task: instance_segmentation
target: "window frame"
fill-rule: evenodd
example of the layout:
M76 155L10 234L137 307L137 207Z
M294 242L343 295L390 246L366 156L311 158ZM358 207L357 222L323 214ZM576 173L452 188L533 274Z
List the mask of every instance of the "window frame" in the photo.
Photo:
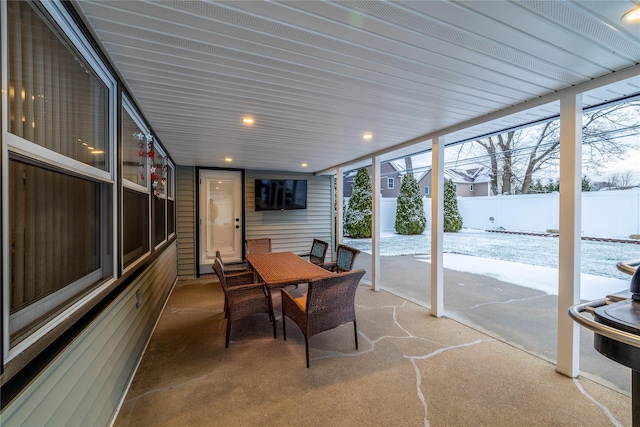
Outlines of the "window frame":
M395 181L396 180L392 177L387 177L387 189L394 189Z
M122 208L119 214L121 227L118 231L120 237L119 241L120 255L120 264L123 274L135 268L151 253L152 243L152 211L149 164L148 157L145 155L144 169L146 186L140 185L122 177L122 188L118 189L120 197L120 204ZM148 219L147 228L147 250L125 266L124 241L124 195L125 189L138 193L146 195L148 203L147 208ZM129 116L140 129L144 131L148 127L135 107L132 102L125 93L121 93L121 108L126 111ZM122 118L118 125L122 127Z
M470 184L469 187L469 191L472 192L474 191L474 184Z
M167 234L167 219L168 209L166 184L162 186L162 191L157 192L153 186L153 183L150 178L149 185L151 186L152 198L150 205L151 213L151 245L154 251L156 250L161 246L168 241L169 237ZM153 204L153 199L162 199L164 204L164 223L163 221L164 238L156 244L155 242L155 228L156 224L155 211ZM156 159L160 158L162 163L161 169L163 169L166 161L167 167L167 174L168 172L169 159L163 148L154 136L153 140L154 154L154 164ZM156 172L158 176L157 180L161 181L163 174L163 170L158 171L156 165Z
M429 196L430 194L430 186L426 185L428 186L425 186L423 192L425 196Z
M169 239L176 235L177 231L176 216L176 205L175 201L176 179L176 169L174 163L167 157L168 166L167 177L167 184L165 187L167 195L167 200L166 207L167 211L165 217L165 223L167 239ZM169 205L168 201L173 201L173 232L169 233Z
M106 129L108 146L105 150L106 171L85 164L22 138L9 132L8 120L9 108L8 90L2 92L2 151L1 155L2 167L2 195L9 195L9 158L15 155L68 175L73 175L110 186L111 207L109 213L112 221L110 237L112 250L108 257L112 270L110 276L93 288L87 287L87 293L68 305L61 305L59 312L46 320L22 340L11 347L10 321L10 251L8 238L3 238L2 263L3 268L2 343L2 360L5 365L42 338L76 312L84 305L112 284L118 278L117 265L118 230L114 221L117 216L117 187L115 178L120 167L115 161L117 150L116 138L117 132L117 81L63 4L55 2L30 2L30 5L43 13L43 19L53 24L55 31L69 42L84 61L106 87ZM2 20L1 24L2 82L8 83L9 45L7 23L8 6L6 2L0 2ZM10 236L10 217L5 213L2 217L2 236ZM9 197L2 196L2 212L9 212ZM86 281L91 275L81 278L78 282ZM102 258L100 270L105 267Z

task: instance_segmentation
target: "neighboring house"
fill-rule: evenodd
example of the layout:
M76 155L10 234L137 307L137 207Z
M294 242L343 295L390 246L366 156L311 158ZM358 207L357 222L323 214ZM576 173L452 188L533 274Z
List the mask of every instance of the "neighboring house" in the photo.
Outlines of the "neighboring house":
M464 197L472 197L493 195L490 189L490 181L489 170L485 167L482 166L466 170L454 169L445 169L443 177L447 180L451 179L453 181L457 196ZM431 197L431 168L420 177L416 177L422 194L427 197Z
M399 192L401 181L402 173L395 168L391 163L381 163L381 173L380 171L381 179L380 185L381 191L381 196L393 198L397 197ZM355 177L358 169L354 170L348 171L344 174L344 181L343 197L350 197L352 193ZM371 166L367 166L367 170L371 177Z
M464 197L472 197L493 195L490 189L490 182L489 169L483 166L479 166L471 169L446 169L444 172L445 179L451 179L456 189L457 196ZM406 172L397 170L391 163L383 163L381 166L381 195L384 199L385 197L394 198L398 196L402 175ZM422 194L427 197L431 198L431 167L425 172L419 172L414 174ZM350 197L352 193L354 180L357 170L353 170L345 173L344 178L344 184L343 197ZM372 174L370 165L367 169L370 175Z
M490 184L490 170L483 166L473 168L464 170L460 169L447 169L444 171L445 179L451 179L455 186L457 196L466 197L488 196L492 195Z

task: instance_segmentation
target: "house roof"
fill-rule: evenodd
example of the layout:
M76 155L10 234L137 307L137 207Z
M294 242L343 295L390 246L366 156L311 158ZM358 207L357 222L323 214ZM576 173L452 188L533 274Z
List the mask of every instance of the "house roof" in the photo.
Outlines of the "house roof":
M455 183L478 183L491 182L490 173L491 173L490 169L484 166L479 166L474 168L466 169L445 169L444 173L448 179L450 179Z
M373 154L384 160L431 148L430 137L446 134L446 141L453 142L559 114L559 98L566 92L581 91L584 105L592 105L640 92L640 31L637 24L621 22L620 17L636 4L628 0L524 1L512 2L478 1L321 2L315 1L266 2L261 1L152 1L77 0L72 2L117 70L152 129L178 165L188 165L320 173L353 162L367 162ZM255 118L252 127L240 124L244 115ZM365 131L374 134L372 140L362 140Z

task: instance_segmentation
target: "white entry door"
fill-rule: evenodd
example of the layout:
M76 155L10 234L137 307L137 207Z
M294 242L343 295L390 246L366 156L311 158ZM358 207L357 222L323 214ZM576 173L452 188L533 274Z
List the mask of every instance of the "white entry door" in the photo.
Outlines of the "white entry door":
M242 260L242 233L243 229L242 218L242 172L236 171L200 170L199 183L200 191L199 198L200 210L199 215L200 257L200 273L212 273L212 266L217 249L221 252L222 257L225 262Z

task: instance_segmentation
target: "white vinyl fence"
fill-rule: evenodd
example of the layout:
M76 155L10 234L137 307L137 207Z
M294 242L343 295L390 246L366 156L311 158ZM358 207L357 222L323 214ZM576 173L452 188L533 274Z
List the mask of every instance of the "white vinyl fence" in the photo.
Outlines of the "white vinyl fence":
M463 227L481 229L497 229L501 227L510 231L545 233L549 230L559 230L559 192L543 194L475 197L458 197L458 208L463 220ZM582 235L592 237L628 238L633 234L640 234L640 187L628 190L586 192L582 193ZM395 222L396 198L383 198L381 209L381 231L386 232L393 232ZM431 198L423 198L428 229L431 224Z

